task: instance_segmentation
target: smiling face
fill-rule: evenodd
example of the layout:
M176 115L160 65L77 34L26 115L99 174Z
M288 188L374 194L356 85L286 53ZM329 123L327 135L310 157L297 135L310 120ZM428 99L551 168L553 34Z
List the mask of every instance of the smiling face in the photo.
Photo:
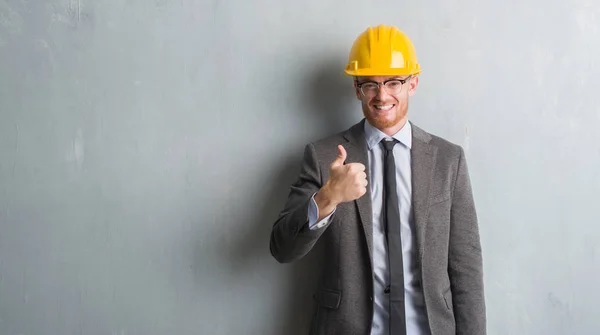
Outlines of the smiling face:
M391 136L398 132L405 124L407 120L408 104L409 97L414 94L418 85L418 76L374 76L372 77L357 77L354 82L357 98L361 101L363 113L368 122L372 125L388 135ZM378 87L371 82L376 82L380 84ZM400 79L401 81L396 81L393 79ZM402 80L406 80L402 85Z

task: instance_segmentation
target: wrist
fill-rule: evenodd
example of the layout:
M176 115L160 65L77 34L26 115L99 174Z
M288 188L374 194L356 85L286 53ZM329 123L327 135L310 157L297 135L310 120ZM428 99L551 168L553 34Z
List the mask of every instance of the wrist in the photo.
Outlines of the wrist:
M314 198L319 208L326 209L332 209L336 207L339 203L340 202L336 201L327 185L325 185L318 191Z

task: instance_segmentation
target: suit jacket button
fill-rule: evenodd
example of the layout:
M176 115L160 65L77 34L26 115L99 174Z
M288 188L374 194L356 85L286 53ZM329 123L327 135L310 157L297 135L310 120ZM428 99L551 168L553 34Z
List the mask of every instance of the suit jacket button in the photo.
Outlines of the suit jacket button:
M373 297L371 296L369 296L369 300L372 301L373 301Z

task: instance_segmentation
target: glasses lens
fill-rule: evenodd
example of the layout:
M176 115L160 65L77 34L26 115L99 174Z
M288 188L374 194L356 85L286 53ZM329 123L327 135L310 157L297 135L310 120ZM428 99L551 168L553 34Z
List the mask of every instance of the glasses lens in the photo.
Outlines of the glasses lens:
M362 83L361 89L364 95L367 96L373 96L377 95L378 89L378 85L374 83L364 83L363 85Z
M388 94L392 94L392 95L400 93L402 89L403 85L401 81L397 80L390 80L392 81L388 81L385 85L386 90Z

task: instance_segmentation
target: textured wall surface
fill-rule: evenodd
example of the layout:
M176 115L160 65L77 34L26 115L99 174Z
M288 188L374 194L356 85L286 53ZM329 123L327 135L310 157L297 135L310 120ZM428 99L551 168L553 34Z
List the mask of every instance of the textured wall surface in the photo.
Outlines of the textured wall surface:
M459 1L321 1L63 0L0 0L0 335L67 334L115 335L202 334L305 334L312 309L311 295L319 263L318 250L297 264L279 265L268 254L269 231L296 174L305 143L350 126L362 117L349 80L342 73L351 42L367 25L395 24L412 36L424 70L419 89L410 106L411 121L466 148L481 224L490 335L597 334L600 327L600 214L597 201L600 188L600 2L591 0Z

